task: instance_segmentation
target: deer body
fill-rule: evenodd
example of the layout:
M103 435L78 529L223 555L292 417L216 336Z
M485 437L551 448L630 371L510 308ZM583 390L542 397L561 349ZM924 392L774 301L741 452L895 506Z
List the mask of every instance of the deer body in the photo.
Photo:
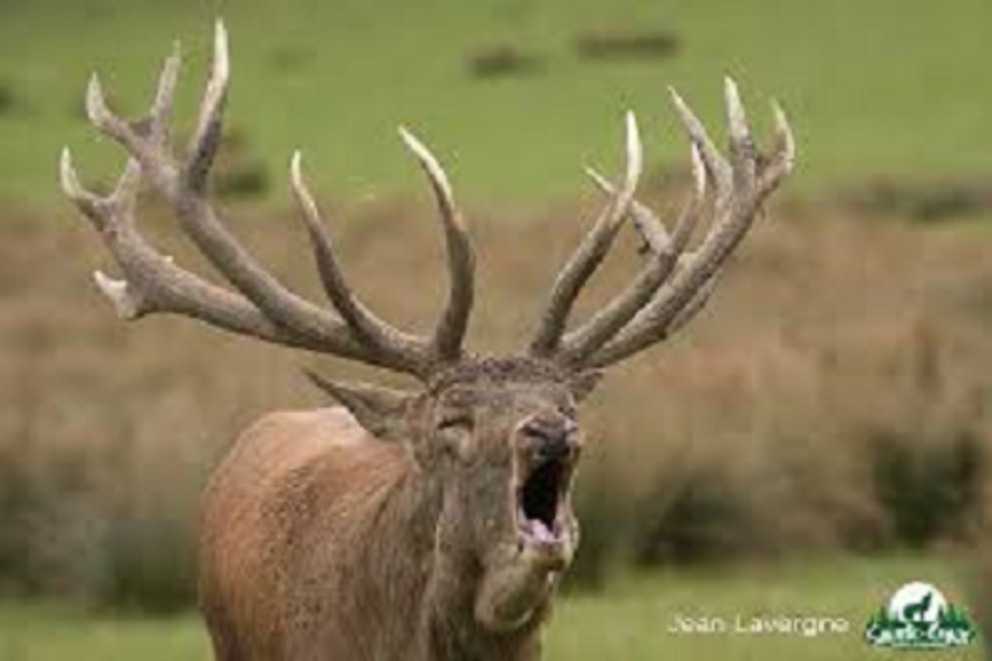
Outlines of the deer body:
M271 414L247 431L215 474L206 492L202 517L200 607L213 633L219 661L243 659L350 659L426 661L435 659L527 661L538 658L537 616L532 625L509 636L482 636L473 618L474 579L470 567L461 567L463 574L450 576L452 562L436 553L434 533L443 504L440 493L419 471L403 448L370 437L344 408Z
M395 520L384 511L385 505L402 506L396 495L402 491L406 461L399 449L368 437L346 412L339 410L272 414L253 426L240 439L211 480L203 501L200 570L200 606L213 632L219 659L262 658L303 658L288 655L287 642L296 639L309 643L304 649L340 651L339 658L377 658L370 654L346 654L347 645L363 643L340 634L351 629L345 622L336 623L333 615L350 612L324 602L353 592L339 588L349 581L363 585L361 592L374 604L380 594L377 578L385 575L390 550L384 527L372 528L373 514L384 513L386 524ZM351 566L348 555L378 559L378 569L359 576L340 571ZM318 578L328 590L305 595L305 585ZM321 620L329 636L339 640L312 641ZM367 496L357 503L348 493L360 489ZM355 484L356 471L364 478Z
M627 115L626 168L619 186L590 172L610 201L556 279L526 350L506 356L481 356L462 348L474 300L475 252L445 171L424 145L403 129L402 137L426 174L436 199L447 250L448 299L432 335L411 335L380 319L349 289L320 211L304 180L299 153L292 159L291 186L300 207L328 304L313 303L295 294L264 269L225 226L209 198L209 174L217 154L230 74L226 30L217 24L213 65L192 141L182 158L172 152L170 119L180 62L178 52L167 60L149 116L130 122L110 111L95 75L87 93L90 122L129 151L130 159L112 194L101 197L82 187L67 149L61 163L62 187L100 234L122 275L119 280L96 271L96 283L124 320L159 314L184 315L232 333L300 350L333 355L402 373L420 381L412 392L310 377L345 408L271 414L243 435L211 480L203 505L200 558L200 601L218 661L532 661L540 658L540 628L551 611L551 600L578 544L578 528L571 504L572 482L583 442L575 410L601 377L601 370L673 335L705 306L724 264L746 234L763 203L793 167L794 143L785 115L776 107L777 147L767 156L755 148L734 81L725 82L730 146L728 157L719 152L700 121L674 91L675 107L692 143L694 187L672 231L634 196L643 161L636 121ZM568 318L584 285L594 274L629 216L645 242L647 259L629 285L588 320L569 331ZM171 207L179 226L225 282L220 286L182 267L149 244L136 225L138 194L146 184ZM708 204L708 186L713 186L713 217L705 237L692 252L687 248Z

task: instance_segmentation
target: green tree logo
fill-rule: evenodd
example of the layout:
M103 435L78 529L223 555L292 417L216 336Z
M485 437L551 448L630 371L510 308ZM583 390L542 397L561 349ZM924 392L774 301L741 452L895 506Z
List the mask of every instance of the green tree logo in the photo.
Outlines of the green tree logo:
M887 607L883 607L869 619L865 632L866 639L873 646L901 649L941 649L971 644L978 636L977 628L963 610L949 603L942 593L932 585L920 582L915 582L903 586L894 594Z

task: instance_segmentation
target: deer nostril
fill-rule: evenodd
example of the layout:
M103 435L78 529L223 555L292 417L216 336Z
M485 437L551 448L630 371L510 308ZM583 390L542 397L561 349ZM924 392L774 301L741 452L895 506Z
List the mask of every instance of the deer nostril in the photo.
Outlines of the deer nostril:
M549 461L554 461L563 460L569 457L571 450L568 440L568 436L564 433L557 433L553 435L546 435L541 439L537 445L537 453L542 460Z
M564 424L559 419L551 420L537 419L529 422L522 430L526 449L538 463L542 464L551 461L569 461L577 452L578 446L576 433L576 426L572 424Z

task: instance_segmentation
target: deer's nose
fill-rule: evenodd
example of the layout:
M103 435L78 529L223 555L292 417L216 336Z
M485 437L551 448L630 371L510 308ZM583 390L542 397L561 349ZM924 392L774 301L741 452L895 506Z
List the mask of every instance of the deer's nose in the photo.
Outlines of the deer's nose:
M567 459L571 455L572 449L572 445L568 436L563 432L541 439L537 446L537 454L542 461L558 461Z
M534 420L524 428L525 434L531 446L539 458L543 461L563 460L569 458L577 445L575 441L577 428L572 421L546 421Z

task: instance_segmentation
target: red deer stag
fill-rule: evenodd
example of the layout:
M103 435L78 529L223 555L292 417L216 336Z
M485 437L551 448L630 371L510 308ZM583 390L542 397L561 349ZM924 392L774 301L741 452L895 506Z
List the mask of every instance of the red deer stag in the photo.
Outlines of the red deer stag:
M571 506L572 479L582 444L575 407L596 385L601 370L671 336L704 306L720 271L768 197L793 167L794 143L785 115L775 106L777 144L765 156L755 149L734 82L726 81L730 155L723 156L689 107L673 92L674 104L692 144L695 186L671 233L634 197L642 160L636 123L627 116L626 170L619 187L590 171L610 201L556 279L527 350L513 356L481 356L462 348L474 297L474 252L444 169L422 143L405 130L401 136L425 172L440 210L450 280L446 306L429 338L405 333L378 317L349 289L296 154L290 176L329 305L314 304L292 293L264 269L226 229L208 195L208 177L218 149L230 74L225 27L217 25L212 70L190 147L181 159L170 149L170 126L179 62L178 52L167 59L149 116L130 122L109 110L97 77L90 82L87 103L90 122L125 148L131 157L113 192L102 197L82 188L67 150L61 164L62 187L97 230L123 276L117 280L96 271L95 282L125 320L164 312L188 316L224 330L299 349L347 358L416 377L422 385L415 393L311 378L344 407L270 414L243 434L208 486L202 513L200 601L218 660L317 661L533 660L540 658L540 627L549 615L551 598L578 545L578 527ZM633 218L652 250L630 284L581 326L568 331L567 321L580 291L600 265L627 217ZM145 182L170 205L180 227L231 288L211 284L155 250L140 233L135 216L137 195ZM703 215L713 215L708 232L695 251L686 250Z

